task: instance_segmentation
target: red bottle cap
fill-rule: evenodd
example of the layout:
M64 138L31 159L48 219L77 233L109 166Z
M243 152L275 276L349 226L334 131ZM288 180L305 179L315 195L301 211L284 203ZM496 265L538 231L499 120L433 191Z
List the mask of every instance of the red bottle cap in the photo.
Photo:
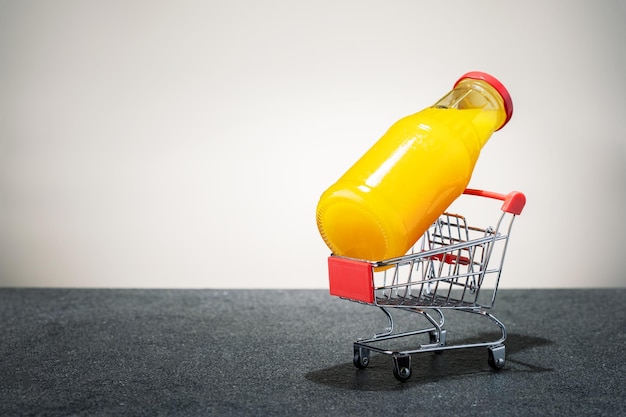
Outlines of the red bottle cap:
M506 118L502 125L496 130L498 130L505 126L510 119L512 115L513 111L513 105L511 97L509 93L503 84L498 80L494 77L489 74L483 72L477 71L474 71L464 74L454 85L455 88L463 79L475 79L484 81L491 85L501 96L503 100Z

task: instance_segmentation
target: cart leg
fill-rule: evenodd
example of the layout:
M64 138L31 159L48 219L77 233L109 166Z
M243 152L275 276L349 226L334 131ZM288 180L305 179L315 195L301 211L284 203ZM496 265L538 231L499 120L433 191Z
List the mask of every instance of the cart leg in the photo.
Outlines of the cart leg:
M488 363L491 368L495 370L498 370L504 367L506 361L505 358L505 345L497 345L499 346L488 347Z
M400 381L404 382L410 378L412 372L411 369L411 356L407 354L393 354L394 367L393 372L395 378Z
M353 362L354 366L360 369L364 369L368 366L369 362L369 356L370 350L359 346L358 347L355 343L354 348Z

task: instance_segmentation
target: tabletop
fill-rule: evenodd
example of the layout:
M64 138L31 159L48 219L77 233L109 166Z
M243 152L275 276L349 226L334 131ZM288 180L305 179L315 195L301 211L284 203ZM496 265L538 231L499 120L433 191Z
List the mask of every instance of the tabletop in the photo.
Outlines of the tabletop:
M394 379L390 356L373 353L365 370L353 366L353 341L384 329L387 320L378 308L330 296L326 290L118 289L48 289L0 288L0 415L91 415L280 416L335 415L374 416L387 415L570 415L626 415L625 394L626 289L500 290L492 312L507 328L505 368L495 371L489 367L485 348L451 350L438 354L426 352L413 355L411 376L405 383ZM446 310L446 327L450 340L489 339L492 330L471 314ZM400 310L398 322L408 326L421 317Z

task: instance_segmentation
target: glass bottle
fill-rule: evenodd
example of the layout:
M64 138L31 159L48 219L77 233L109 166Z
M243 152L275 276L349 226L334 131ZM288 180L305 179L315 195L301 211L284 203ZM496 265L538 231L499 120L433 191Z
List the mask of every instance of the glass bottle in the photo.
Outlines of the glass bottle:
M438 217L467 187L481 150L494 131L501 129L511 117L513 109L511 97L505 87L494 77L483 72L469 72L461 77L450 91L432 106L397 121L352 167L321 195L316 212L318 230L333 254L352 258L376 261L403 256Z

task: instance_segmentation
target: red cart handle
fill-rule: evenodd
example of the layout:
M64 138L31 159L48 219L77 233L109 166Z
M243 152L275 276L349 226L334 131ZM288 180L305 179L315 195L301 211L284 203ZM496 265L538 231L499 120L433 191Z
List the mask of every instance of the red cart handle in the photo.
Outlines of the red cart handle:
M513 191L507 194L504 194L488 191L473 189L465 189L464 194L479 196L500 200L504 202L501 208L502 211L516 215L521 214L526 202L526 196L521 192L517 191Z

